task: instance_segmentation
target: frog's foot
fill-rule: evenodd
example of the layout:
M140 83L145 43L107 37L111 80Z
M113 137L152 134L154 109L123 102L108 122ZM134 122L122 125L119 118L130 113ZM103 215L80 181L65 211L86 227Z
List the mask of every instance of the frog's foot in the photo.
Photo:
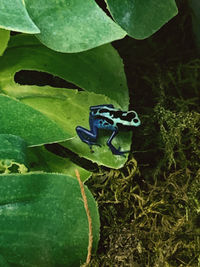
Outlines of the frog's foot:
M119 155L125 157L125 153L129 153L130 151L129 150L125 151L121 151L121 147L120 147L117 149L113 146L112 145L110 146L109 147L111 151L114 155Z

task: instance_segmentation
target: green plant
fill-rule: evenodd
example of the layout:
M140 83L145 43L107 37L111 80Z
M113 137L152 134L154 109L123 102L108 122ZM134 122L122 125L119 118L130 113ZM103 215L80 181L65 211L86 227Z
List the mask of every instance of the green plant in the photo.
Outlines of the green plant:
M1 256L0 260L3 266L18 265L51 266L77 266L85 261L87 253L88 237L88 222L83 206L79 183L75 179L74 169L78 168L83 182L87 180L91 172L75 165L70 159L62 158L47 151L44 145L55 143L59 143L80 157L96 164L116 169L123 166L127 158L113 156L106 146L93 148L95 152L91 154L89 148L78 139L75 132L75 127L80 124L88 129L88 110L91 105L111 103L120 108L127 110L129 105L129 93L122 61L118 53L109 43L122 38L127 34L137 39L141 39L149 37L165 23L177 14L176 4L173 0L160 4L160 1L152 0L148 2L126 1L123 4L119 1L107 1L107 6L115 22L92 0L81 2L77 0L42 1L1 0L0 5L0 55L0 131L1 148L0 163L1 178L0 182L1 194L1 209L0 222L2 233L0 239ZM32 85L18 83L17 74L26 79L26 71L31 71L48 73L74 84L78 89L55 88L50 85L38 86L37 81L31 80ZM86 194L91 215L93 230L93 252L97 248L99 232L99 220L97 208L93 198L85 186ZM130 133L124 133L115 139L116 145L122 143L125 150L129 149L131 142L131 137ZM102 144L106 143L107 136L103 133L99 140ZM78 235L79 231L82 235L83 243L78 247L79 242ZM9 37L9 31L24 33ZM48 247L49 238L52 241Z

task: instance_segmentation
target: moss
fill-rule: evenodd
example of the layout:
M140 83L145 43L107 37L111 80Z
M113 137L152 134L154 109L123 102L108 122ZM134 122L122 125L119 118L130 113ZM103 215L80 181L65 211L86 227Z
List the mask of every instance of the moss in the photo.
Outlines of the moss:
M200 189L199 171L198 178L188 169L180 170L154 180L153 184L143 180L141 175L134 164L135 171L131 173L129 162L123 170L106 174L102 176L94 177L90 182L89 187L92 188L98 201L100 210L102 224L100 245L97 257L93 259L91 266L197 266L200 244L199 237L200 229L199 225ZM130 173L124 179L123 174L127 172Z
M185 100L181 98L180 99L170 96L166 96L166 92L164 90L162 86L160 89L160 98L154 109L156 120L159 125L160 133L161 148L164 152L163 158L164 164L168 165L169 169L173 164L175 169L178 163L178 168L183 168L192 167L193 163L198 164L198 160L200 157L199 143L200 137L200 115L195 109L191 111L188 103L192 102L187 99Z

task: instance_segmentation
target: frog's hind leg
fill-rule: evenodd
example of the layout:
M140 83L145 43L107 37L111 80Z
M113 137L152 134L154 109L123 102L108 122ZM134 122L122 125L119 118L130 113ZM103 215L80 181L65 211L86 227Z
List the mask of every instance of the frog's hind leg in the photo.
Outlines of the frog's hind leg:
M122 156L126 157L125 156L124 154L130 152L128 151L123 151L119 150L122 148L119 147L118 149L113 146L112 143L113 138L118 134L118 130L115 130L110 137L107 142L107 144L109 147L111 151L114 155L118 155Z

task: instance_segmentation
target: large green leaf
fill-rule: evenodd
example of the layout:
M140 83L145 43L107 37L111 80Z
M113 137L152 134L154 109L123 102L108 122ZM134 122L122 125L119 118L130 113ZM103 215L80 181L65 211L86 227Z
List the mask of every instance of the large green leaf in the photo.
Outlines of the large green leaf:
M31 17L39 28L41 32L37 37L38 37L40 41L50 48L62 52L78 52L90 49L106 43L109 43L115 40L123 38L126 34L118 25L113 22L93 0L86 0L82 1L78 0L61 0L63 1L45 0L42 1L38 0L33 1L31 0L25 0L27 9Z
M2 55L7 46L8 42L10 38L10 31L4 30L5 29L0 29L0 56Z
M113 156L111 152L105 144L111 133L105 132L100 141L103 146L100 148L94 147L95 153L91 153L89 147L78 138L76 134L75 129L78 125L89 128L89 107L93 105L111 103L118 107L123 107L126 111L128 104L128 91L122 63L117 53L109 44L83 53L69 54L61 54L53 51L41 45L34 39L28 38L25 36L14 38L17 42L12 41L10 47L1 59L0 70L0 88L4 93L16 98L42 113L51 120L55 122L60 128L75 138L69 140L65 145L81 156L85 157L102 165L106 165L110 167L119 168L124 164L125 158L118 156ZM34 86L21 86L14 81L14 76L16 72L24 69L46 71L53 74L74 82L87 91L81 91L57 88L52 88L49 86L40 87ZM131 139L129 133L122 133L112 141L117 147L120 146L125 150L129 150ZM27 45L22 42L24 40Z
M91 153L89 146L82 142L76 134L75 128L79 125L89 129L89 108L91 104L96 105L104 103L108 104L112 102L116 107L117 105L114 101L103 95L85 92L78 92L75 90L68 90L60 88L54 88L47 86L43 87L29 86L17 86L12 88L14 96L24 103L31 106L34 109L39 111L51 120L55 122L62 130L70 134L70 136L74 136L74 138L68 140L64 145L81 156L96 162L101 165L105 165L111 167L118 168L124 165L125 158L118 156L113 156L106 143L106 142L111 134L109 131L105 131L99 138L99 143L101 143L102 147L94 147L95 153ZM121 146L123 150L129 150L130 146L130 133L122 132L113 140L113 144L117 147Z
M17 100L7 96L0 94L0 134L10 134L18 136L24 139L28 144L32 146L39 145L46 143L50 143L61 140L65 140L71 136L67 132L62 130L55 122L51 120L43 114L29 106Z
M51 73L77 85L87 91L106 95L107 96L117 102L122 108L127 109L129 101L128 90L122 61L117 52L111 45L105 45L85 52L72 54L64 54L55 52L47 48L38 42L37 39L32 36L26 35L19 35L12 38L9 43L9 46L5 54L0 60L0 88L8 88L12 91L12 87L16 85L14 81L14 76L17 71L23 70L36 70Z
M78 181L72 177L66 175L45 173L31 173L23 175L0 175L0 249L1 253L0 262L6 262L11 266L40 266L44 267L55 266L70 266L78 267L86 261L89 236L88 225L88 221ZM92 221L93 245L93 251L96 250L99 237L99 217L96 203L86 186L84 186Z
M30 18L27 12L24 2L24 0L0 0L0 27L9 30L22 32L27 33L39 33L40 31Z
M128 34L134 38L139 39L143 39L149 37L165 24L167 22L177 14L177 9L176 4L174 0L141 0L106 0L110 11L112 15L115 20Z

